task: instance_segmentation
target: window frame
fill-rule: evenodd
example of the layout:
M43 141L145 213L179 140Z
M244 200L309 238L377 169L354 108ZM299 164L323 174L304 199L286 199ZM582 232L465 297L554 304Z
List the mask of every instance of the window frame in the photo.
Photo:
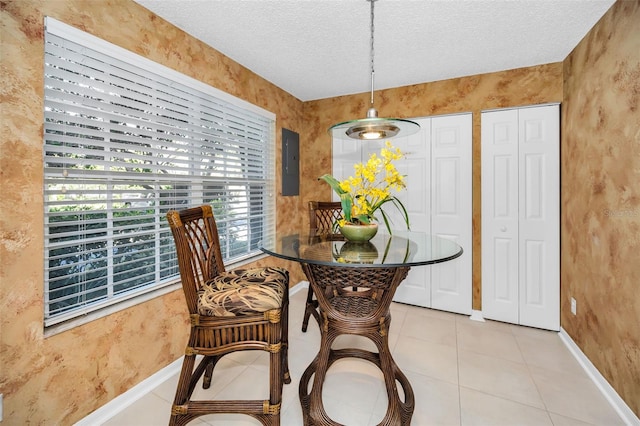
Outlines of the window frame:
M262 148L268 152L268 162L265 166L264 188L260 192L263 205L260 217L262 225L262 241L266 242L273 239L275 234L275 165L276 149L275 124L276 118L275 114L165 66L155 62L49 17L45 17L45 32L50 34L94 50L117 60L180 84L227 104L268 120L265 142L269 145ZM45 317L44 321L45 335L54 334L74 327L176 290L180 287L179 275L163 281L137 288L116 297L110 297L98 303L92 302L85 306L80 305L72 312L52 317L48 315L49 299L49 282L48 261L49 245L48 224L46 220L43 225L45 233L44 262ZM248 242L249 252L231 259L227 263L226 267L237 267L266 256L261 252L251 247L256 245ZM46 219L48 209L47 195L47 161L42 165L45 170L44 183L44 210ZM249 227L252 219L250 201L248 201L246 221ZM249 195L246 200L251 200L251 183L245 183L245 192ZM47 148L46 142L47 136L46 130L43 142L43 158ZM109 266L108 276L113 276L113 266ZM250 229L247 229L247 240L251 239ZM216 188L216 181L211 180L209 184ZM232 179L222 175L219 179ZM45 112L48 104L45 96ZM233 183L226 182L229 188ZM157 228L153 233L158 234ZM227 188L225 194L231 190ZM109 206L108 211L113 211Z

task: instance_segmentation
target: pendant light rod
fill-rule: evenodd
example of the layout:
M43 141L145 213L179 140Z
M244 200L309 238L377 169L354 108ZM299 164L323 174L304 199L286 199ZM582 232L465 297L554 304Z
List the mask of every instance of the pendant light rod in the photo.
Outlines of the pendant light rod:
M378 118L378 113L374 106L374 87L375 63L374 36L375 28L374 19L375 15L374 10L374 3L378 0L367 0L370 4L370 62L371 82L370 107L367 112L367 118L349 121L336 124L330 127L329 131L334 137L338 137L342 134L354 139L361 140L376 140L392 138L402 131L402 136L414 134L419 131L420 127L418 123L409 120L397 118Z
M373 107L374 103L374 73L372 70L371 75L371 100L370 98L371 107Z
M367 0L370 1L370 61L371 83L371 106L373 109L374 103L374 75L375 71L374 64L375 53L374 48L374 4L376 0Z

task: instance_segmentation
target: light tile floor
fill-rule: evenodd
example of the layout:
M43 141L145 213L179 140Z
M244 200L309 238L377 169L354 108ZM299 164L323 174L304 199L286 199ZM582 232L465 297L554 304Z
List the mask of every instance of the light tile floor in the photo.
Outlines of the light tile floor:
M392 307L392 321L389 339L394 358L411 382L416 402L412 425L512 426L535 425L575 426L586 425L611 426L624 424L561 341L557 333L491 321L483 322L472 321L466 316L394 303ZM386 395L381 374L374 365L362 360L345 359L334 363L327 375L323 395L325 409L334 420L349 426L376 425L383 418L386 408ZM215 370L211 389L206 392L199 387L195 395L213 395L224 398L249 398L264 399L268 397L268 358L266 353L251 352L227 356ZM298 383L300 376L319 348L320 334L316 323L312 318L307 333L300 332L306 294L305 289L292 295L290 303L290 370L293 380L283 390L282 421L283 426L302 425L302 415L298 395ZM108 421L103 426L151 426L167 424L177 380L177 374ZM235 426L260 425L250 417L238 415L209 415L195 420L190 424ZM372 350L376 348L364 338L342 335L333 346L357 345Z

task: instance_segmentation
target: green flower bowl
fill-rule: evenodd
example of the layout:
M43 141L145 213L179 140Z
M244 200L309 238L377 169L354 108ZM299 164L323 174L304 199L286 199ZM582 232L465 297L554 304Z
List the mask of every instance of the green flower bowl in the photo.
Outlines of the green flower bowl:
M367 242L373 238L377 234L378 230L378 224L370 224L368 225L364 224L360 225L346 224L343 226L339 227L340 233L344 236L346 240L354 242Z

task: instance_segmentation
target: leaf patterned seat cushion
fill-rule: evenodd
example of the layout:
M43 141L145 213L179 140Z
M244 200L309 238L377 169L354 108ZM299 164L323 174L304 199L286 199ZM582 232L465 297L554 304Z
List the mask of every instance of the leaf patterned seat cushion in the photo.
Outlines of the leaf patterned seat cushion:
M281 308L284 291L288 291L288 284L289 278L288 273L285 269L276 267L265 267L263 268L241 269L224 272L206 282L198 293L198 311L200 315L209 316L239 316Z

